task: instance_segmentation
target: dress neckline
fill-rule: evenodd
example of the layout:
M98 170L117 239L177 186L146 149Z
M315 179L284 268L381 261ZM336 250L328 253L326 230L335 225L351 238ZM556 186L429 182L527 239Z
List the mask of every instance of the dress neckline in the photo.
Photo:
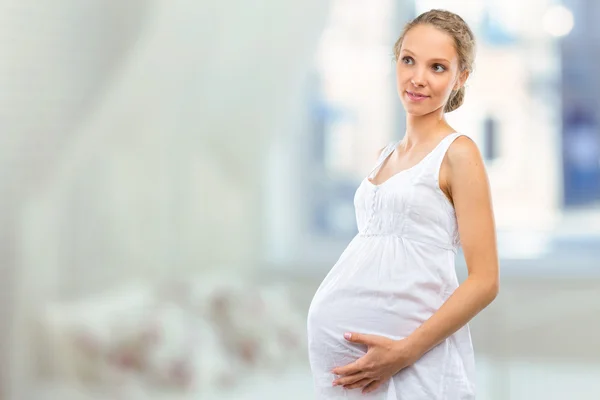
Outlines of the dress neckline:
M389 181L396 177L415 169L426 161L441 145L444 142L450 137L458 133L454 132L447 135L440 140L436 146L431 150L420 160L415 164L410 167L404 169L397 172L392 175L387 179L381 183L377 184L371 181L370 175L366 177L366 181L372 186L378 188L384 185ZM396 152L398 146L400 141L395 142L391 151L389 151L387 155L385 155L375 168L377 176L384 164L394 152Z

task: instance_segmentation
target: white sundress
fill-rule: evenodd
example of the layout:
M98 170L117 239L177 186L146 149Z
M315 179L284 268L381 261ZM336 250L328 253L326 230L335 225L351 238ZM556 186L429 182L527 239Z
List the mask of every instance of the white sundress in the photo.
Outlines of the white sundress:
M344 332L353 332L380 335L395 339L405 338L436 312L458 286L454 260L459 244L457 224L454 208L439 187L439 173L443 158L452 142L462 134L454 133L447 136L419 163L394 175L377 186L368 179L375 175L383 163L396 149L398 143L392 143L383 150L372 172L362 181L355 194L354 200L358 231L319 287L310 305L307 322L310 364L314 380L317 400L347 399L378 400L474 400L474 356L468 324L428 352L414 364L402 370L374 392L365 394L359 389L347 389L331 386L336 377L331 372L332 368L347 365L366 354L366 346L348 342L343 337Z

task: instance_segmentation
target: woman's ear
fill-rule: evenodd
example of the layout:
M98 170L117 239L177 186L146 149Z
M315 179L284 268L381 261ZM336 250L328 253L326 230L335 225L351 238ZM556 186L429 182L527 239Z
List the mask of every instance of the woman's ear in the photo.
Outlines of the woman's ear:
M470 74L471 73L467 70L465 70L461 72L453 89L454 90L456 91L463 87L468 78Z

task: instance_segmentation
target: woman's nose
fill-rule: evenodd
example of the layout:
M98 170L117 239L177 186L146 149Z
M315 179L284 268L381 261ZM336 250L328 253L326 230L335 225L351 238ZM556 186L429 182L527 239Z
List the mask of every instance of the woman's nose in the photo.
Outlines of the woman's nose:
M421 87L425 86L425 83L424 72L420 70L417 71L416 70L411 80L411 83L416 87Z

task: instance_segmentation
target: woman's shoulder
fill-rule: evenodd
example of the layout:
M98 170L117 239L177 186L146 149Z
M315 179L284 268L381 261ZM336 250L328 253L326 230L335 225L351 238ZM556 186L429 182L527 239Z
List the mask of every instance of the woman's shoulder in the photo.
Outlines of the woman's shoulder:
M481 155L478 146L472 138L466 134L457 132L456 136L452 142L449 146L447 152L448 159L451 163L453 161L467 160L471 160L480 159Z
M481 153L475 141L470 136L463 134L459 134L451 143L447 150L445 158L451 176L455 175L464 178L482 173L485 173L485 164Z

